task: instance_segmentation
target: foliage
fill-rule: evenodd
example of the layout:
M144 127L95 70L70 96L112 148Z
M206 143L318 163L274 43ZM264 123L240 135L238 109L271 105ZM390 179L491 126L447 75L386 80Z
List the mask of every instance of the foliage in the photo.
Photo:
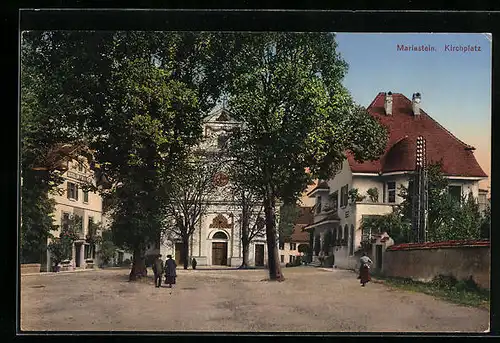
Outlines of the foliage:
M448 181L443 175L440 162L427 166L428 178L428 216L427 241L438 241L472 239L478 239L485 236L489 229L489 221L481 218L477 201L471 193L458 201L452 198L447 191L448 187ZM403 202L393 208L393 212L387 215L369 218L363 221L362 228L374 232L387 231L396 244L409 242L410 237L412 214L412 190L404 186L400 186L399 196L403 198Z
M184 269L187 269L189 263L188 240L195 231L198 224L207 209L206 203L213 197L217 187L214 182L214 177L220 169L220 161L217 159L207 158L203 156L198 156L183 164L178 171L180 177L171 180L171 182L168 186L168 194L169 200L165 205L163 209L165 217L166 236L168 236L182 239L184 246Z
M99 242L99 249L98 254L100 261L101 266L105 265L109 265L110 261L114 258L116 251L117 247L113 241L113 233L108 230L102 230L102 236Z
M61 262L65 260L72 260L72 255L73 243L80 238L78 232L79 232L82 224L82 220L80 216L76 216L68 220L67 225L62 227L58 238L54 238L48 245L48 249L51 253L52 260L55 267Z
M299 217L300 213L300 208L295 204L281 204L279 211L278 229L280 241L284 242L283 241L290 238L293 232L294 226L296 221Z
M232 55L228 91L230 95L229 106L233 118L243 123L241 130L232 136L230 147L234 158L245 166L246 174L241 179L257 190L265 202L266 228L271 279L282 279L277 257L275 205L278 199L284 203L294 203L314 178L328 179L339 169L347 151L351 151L357 160L377 159L383 151L386 141L386 130L362 108L354 105L350 96L341 83L348 66L337 53L334 33L261 33L257 34L235 33L228 36L227 42Z
M481 220L480 233L481 238L485 238L489 239L490 238L491 226L491 207L489 206L488 205Z
M355 203L361 201L363 201L366 197L359 194L359 192L357 188L351 188L348 192L349 199L351 203Z
M385 284L392 287L423 293L455 303L463 305L489 309L490 297L490 291L479 288L472 279L458 280L452 276L446 276L440 275L436 277L430 282L426 283L409 279L401 278L385 277L377 274L376 278L384 281Z
M120 189L100 190L106 197L113 198L113 231L118 244L129 248L135 253L134 263L142 260L146 240L157 239L162 222L161 210L166 199L164 186L175 176L178 164L186 157L189 147L196 143L201 134L200 125L204 111L213 106L220 93L224 74L220 61L225 55L224 43L218 34L211 33L71 31L43 32L23 32L23 52L26 80L33 80L29 93L25 93L25 99L33 98L31 111L25 111L25 117L41 116L36 120L27 120L33 128L49 122L46 136L55 142L65 142L83 137L103 167L101 171L112 181L123 185ZM42 130L36 131L34 142L45 149L49 146ZM37 144L33 143L25 149L31 152Z
M371 202L378 202L379 197L378 188L374 187L367 190L367 193L369 197Z
M372 216L367 216L363 218L361 227L362 231L365 235L368 233L374 234L387 232L396 244L407 242L408 240L411 228L411 222L402 216L401 211L396 207L394 207L392 212L386 215ZM369 238L367 237L363 236L364 241Z

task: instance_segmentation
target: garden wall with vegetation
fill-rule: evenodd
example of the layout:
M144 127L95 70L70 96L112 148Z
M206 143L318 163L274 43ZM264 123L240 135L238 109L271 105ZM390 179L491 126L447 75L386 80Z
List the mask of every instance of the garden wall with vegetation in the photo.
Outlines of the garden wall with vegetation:
M458 280L467 280L471 278L479 287L490 290L490 242L483 240L474 240L472 241L450 241L420 244L416 243L394 245L388 248L384 256L382 268L382 274L389 277L410 278L416 281L428 282L441 275L446 276L451 276Z

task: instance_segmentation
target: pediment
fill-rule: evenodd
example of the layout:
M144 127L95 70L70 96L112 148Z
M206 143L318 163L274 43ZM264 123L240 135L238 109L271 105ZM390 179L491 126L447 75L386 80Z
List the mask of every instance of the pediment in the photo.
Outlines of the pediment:
M223 124L225 123L229 123L233 124L238 122L233 118L232 119L231 113L226 109L224 108L220 108L215 110L208 114L208 115L205 119L205 123L219 123Z
M228 222L228 220L224 215L220 214L218 214L213 220L211 224L208 226L211 228L232 228L233 226L233 224Z

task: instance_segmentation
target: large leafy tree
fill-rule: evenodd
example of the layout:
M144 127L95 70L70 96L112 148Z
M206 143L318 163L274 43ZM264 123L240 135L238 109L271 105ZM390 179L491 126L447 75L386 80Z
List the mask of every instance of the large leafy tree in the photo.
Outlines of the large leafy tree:
M203 33L149 32L29 32L22 36L30 52L25 60L42 86L33 92L36 102L49 116L50 128L58 128L57 132L48 134L55 143L82 137L94 152L94 158L101 163L100 172L104 172L108 179L122 184L121 189L101 190L104 195L113 197L113 232L117 242L134 250L134 262L130 276L131 280L144 273L144 245L149 238L156 237L163 223L161 212L165 198L164 183L168 183L175 175L177 166L185 157L188 150L200 137L200 124L204 111L212 106L218 97L223 72L219 72L219 59L227 53L222 48L224 42L217 35Z
M355 106L347 90L342 86L341 81L347 70L347 65L337 53L334 33L259 33L255 34L235 34L227 37L233 58L228 69L231 75L227 90L230 95L229 106L233 117L243 123L242 129L234 135L231 145L232 155L250 172L242 180L255 189L264 201L270 280L284 280L278 257L276 219L275 213L277 201L294 203L313 178L329 178L338 170L345 157L345 152L350 150L358 161L378 158L386 144L386 130L362 108Z

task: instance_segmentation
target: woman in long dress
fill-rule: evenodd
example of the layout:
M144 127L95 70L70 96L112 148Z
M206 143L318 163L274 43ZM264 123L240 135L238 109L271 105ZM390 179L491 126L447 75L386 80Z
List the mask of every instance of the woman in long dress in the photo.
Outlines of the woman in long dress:
M165 263L165 271L166 281L165 283L169 285L169 288L172 288L172 284L176 284L176 264L171 255L167 255L167 259Z
M368 265L372 264L372 262L370 258L365 254L367 253L363 253L362 257L360 259L360 273L359 277L362 287L365 287L365 284L371 281L370 272L369 273L370 266Z

